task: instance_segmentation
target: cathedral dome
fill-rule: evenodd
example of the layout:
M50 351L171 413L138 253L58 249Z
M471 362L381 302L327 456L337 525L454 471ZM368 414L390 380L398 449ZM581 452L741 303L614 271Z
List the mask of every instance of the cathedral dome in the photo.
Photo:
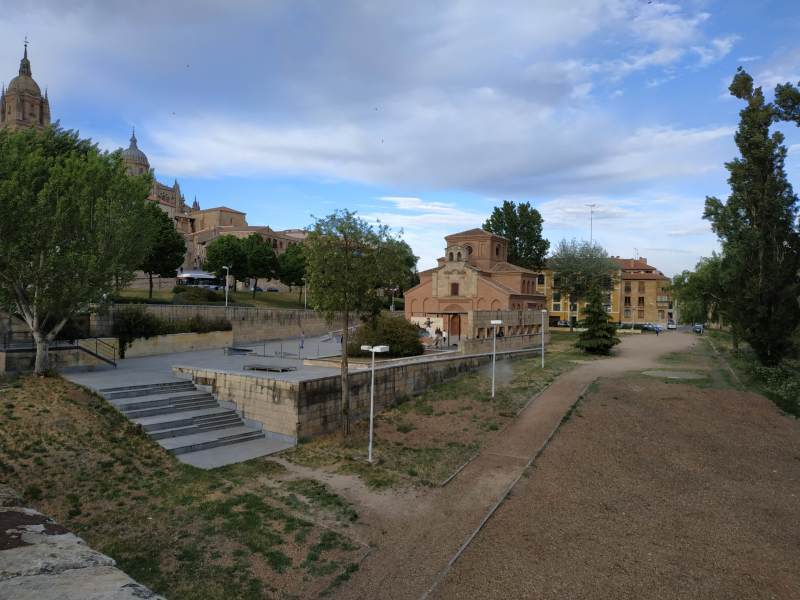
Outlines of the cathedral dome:
M130 144L128 148L122 151L121 155L124 163L128 166L128 170L133 174L140 174L149 171L149 162L147 156L138 147L134 130L130 139Z
M35 82L33 78L27 75L20 75L12 79L6 91L9 93L25 93L33 95L37 97L41 97L41 91L39 85Z

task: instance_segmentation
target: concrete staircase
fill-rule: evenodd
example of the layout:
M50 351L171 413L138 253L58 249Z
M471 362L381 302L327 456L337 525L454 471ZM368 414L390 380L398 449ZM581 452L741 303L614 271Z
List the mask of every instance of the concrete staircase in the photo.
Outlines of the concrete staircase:
M173 381L175 382L157 383L100 389L100 393L136 424L141 425L145 431L163 447L175 455L183 455L219 447L240 444L264 438L264 432L246 425L234 410L223 408L211 394L198 390L192 381Z

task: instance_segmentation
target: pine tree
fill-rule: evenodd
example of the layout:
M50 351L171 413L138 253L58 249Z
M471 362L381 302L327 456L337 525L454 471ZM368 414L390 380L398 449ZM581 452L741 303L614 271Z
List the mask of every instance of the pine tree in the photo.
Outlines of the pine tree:
M608 355L614 345L620 343L620 339L615 334L617 329L608 319L608 315L604 309L602 296L599 286L593 286L588 295L588 302L585 313L587 329L579 334L579 339L574 346L588 353L595 354Z

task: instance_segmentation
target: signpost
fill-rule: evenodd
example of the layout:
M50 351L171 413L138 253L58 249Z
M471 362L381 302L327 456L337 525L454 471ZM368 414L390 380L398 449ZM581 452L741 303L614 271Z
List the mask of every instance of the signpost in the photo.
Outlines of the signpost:
M502 320L491 320L490 323L493 327L493 341L492 364L492 379L491 396L493 400L495 397L495 374L496 352L497 325L502 325Z

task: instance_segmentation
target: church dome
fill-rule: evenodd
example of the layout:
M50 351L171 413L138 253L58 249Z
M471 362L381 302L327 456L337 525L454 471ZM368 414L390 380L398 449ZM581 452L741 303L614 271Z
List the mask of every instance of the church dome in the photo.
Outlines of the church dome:
M39 86L32 77L25 75L20 75L12 79L6 91L9 93L25 93L40 97L41 97L41 91Z
M132 170L135 175L149 170L149 162L147 156L138 147L134 130L130 139L130 144L128 148L122 151L121 155L124 162L130 167L139 167Z

